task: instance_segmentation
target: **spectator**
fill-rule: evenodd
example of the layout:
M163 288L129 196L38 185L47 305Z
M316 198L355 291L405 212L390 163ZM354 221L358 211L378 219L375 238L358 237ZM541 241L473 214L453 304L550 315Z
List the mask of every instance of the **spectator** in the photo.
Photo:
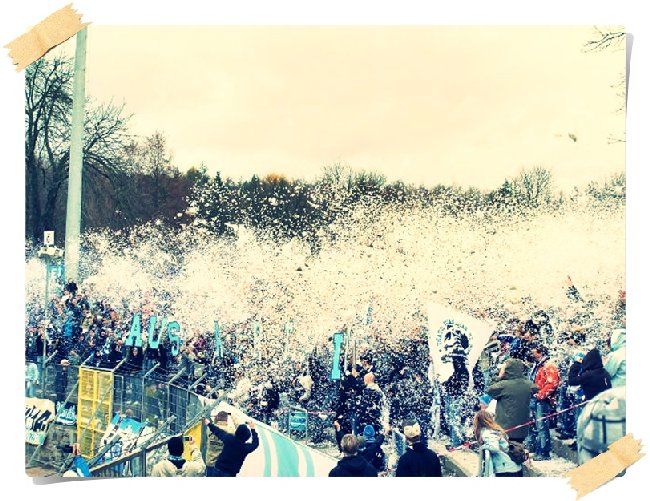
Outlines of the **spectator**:
M35 397L36 393L36 388L39 382L39 369L37 365L33 362L28 362L26 365L25 384L26 382L25 396L29 398Z
M568 384L572 386L576 385L580 385L584 394L585 400L590 400L595 396L601 392L612 387L610 376L603 366L602 359L598 349L594 348L587 353L583 359L579 359L574 362L570 368L568 378Z
M474 417L474 435L481 447L481 459L480 476L513 477L523 477L522 466L514 462L510 457L508 453L509 448L507 436L503 428L499 426L488 412L481 410L476 413ZM485 452L489 451L489 461L485 460Z
M360 377L364 378L366 374L375 372L375 368L373 363L371 353L365 353L360 356L359 360L361 365Z
M550 432L550 426L547 416L551 413L555 403L555 398L559 383L559 375L557 367L548 357L548 349L544 346L539 344L532 347L531 353L535 363L531 372L530 379L534 382L538 389L531 400L531 410L536 424L531 430L530 438L531 448L535 455L534 459L540 461L549 460L551 447Z
M304 370L301 375L297 378L298 388L298 395L299 393L298 402L303 405L310 399L313 383L313 381L308 371Z
M70 364L69 361L64 359L65 360L61 360L59 368L56 373L54 382L56 397L56 402L63 402L66 400L68 379L68 368Z
M620 387L624 387L626 383L626 329L615 329L612 333L609 339L609 345L611 350L607 358L604 366L611 378L611 384L613 388Z
M419 424L413 421L407 423L404 427L404 434L408 444L408 448L404 454L400 457L397 464L396 473L396 477L441 477L442 473L440 461L436 453L429 449L426 443L421 440L421 430Z
M62 476L65 477L93 477L86 459L82 457L80 445L79 443L75 443L70 446L63 447L65 452L69 451L73 456L72 464L71 465Z
M206 453L206 477L212 477L217 476L215 473L215 464L218 457L222 451L224 445L222 440L215 434L208 434ZM229 414L224 411L219 411L215 417L214 424L225 432L230 434L234 434L236 428L229 421Z
M113 345L112 349L108 357L108 362L111 368L114 368L123 360L124 356L123 343L122 339L117 339Z
M365 425L363 432L363 437L362 442L360 445L359 454L365 458L376 470L380 472L385 470L385 454L381 446L384 441L384 435L376 435L373 427L369 425Z
M364 376L364 381L365 387L361 394L359 405L359 422L361 426L370 425L374 428L376 433L384 433L388 426L388 412L386 408L386 400L384 394L376 383L374 374L370 372Z
M274 416L279 406L279 393L277 387L273 378L269 378L262 386L260 390L259 406L262 419L266 424L269 424L272 416Z
M248 421L248 426L245 424L240 424L236 429L234 435L227 432L211 423L209 419L205 419L204 424L209 427L210 431L218 437L223 443L223 449L216 459L213 472L213 476L218 477L236 477L240 471L247 455L256 450L259 445L259 438L253 421ZM252 436L252 443L247 442Z
M328 477L378 477L378 472L371 464L367 462L365 458L357 454L360 444L360 438L350 434L345 434L341 440L341 450L344 457L338 461L338 465L330 471Z
M168 444L169 455L153 467L151 474L152 477L196 477L203 476L205 471L205 465L200 451L196 446L191 436L187 437L189 446L191 453L191 459L188 461L182 457L184 450L184 437L180 436L176 436L169 439Z
M128 371L133 374L138 374L142 371L143 363L143 357L141 349L139 347L133 346L126 362Z
M513 358L506 361L498 376L498 381L487 389L487 394L497 401L496 406L495 421L502 429L508 429L522 425L530 420L530 399L538 390L537 386L524 376L525 366L521 360ZM513 440L523 442L528 434L528 426L524 426L508 432L508 437Z
M603 391L597 395L586 404L578 419L577 428L577 438L578 460L581 465L608 449L609 445L626 435L626 399L624 387L616 387Z
M464 429L464 424L467 417L467 404L466 397L469 385L469 373L463 359L455 357L452 360L454 371L452 375L441 385L443 389L442 393L444 405L444 417L448 428L451 441L451 447L457 447L463 443L465 438Z
M351 433L356 435L358 428L358 408L360 396L364 387L363 383L359 377L359 372L362 368L358 365L349 365L344 378L340 384L339 400L336 411L336 415L344 434ZM341 440L338 440L339 445Z

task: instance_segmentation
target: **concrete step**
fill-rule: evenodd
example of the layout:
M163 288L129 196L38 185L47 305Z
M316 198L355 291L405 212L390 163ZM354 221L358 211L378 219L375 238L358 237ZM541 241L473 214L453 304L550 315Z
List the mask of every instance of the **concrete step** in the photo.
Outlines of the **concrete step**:
M442 463L444 476L471 477L477 476L479 468L479 456L475 451L468 449L462 449L451 452L447 451L445 444L431 440L428 446L437 453ZM557 454L554 449L551 455L551 460L547 461L536 461L531 459L523 465L524 476L533 477L560 477L576 467L576 463L565 458Z

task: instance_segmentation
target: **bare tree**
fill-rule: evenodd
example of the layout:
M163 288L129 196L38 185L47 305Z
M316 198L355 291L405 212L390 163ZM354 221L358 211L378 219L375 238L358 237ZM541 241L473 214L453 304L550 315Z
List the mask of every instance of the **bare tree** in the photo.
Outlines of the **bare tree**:
M625 50L626 32L619 26L614 27L594 27L594 37L585 43L584 49L589 52L612 51L618 51ZM620 73L618 79L611 86L620 100L620 104L615 111L617 113L622 113L626 111L627 95L627 78L626 71ZM625 133L623 130L622 135L609 134L608 140L609 144L625 142Z
M25 165L26 187L26 236L38 240L46 229L57 230L58 235L63 235L64 223L62 199L67 187L69 160L70 118L72 103L71 90L73 71L71 60L63 58L41 58L26 69L25 80ZM123 106L117 107L110 104L95 106L89 101L86 106L86 117L84 127L84 190L82 204L84 212L83 224L87 223L87 215L94 212L85 210L106 196L107 190L98 188L117 181L116 176L123 171L122 152L127 136L127 118L123 113Z
M523 199L524 203L535 207L550 203L552 199L553 187L553 180L551 171L542 167L537 166L530 169L521 171L518 176L514 181L515 191L519 192Z

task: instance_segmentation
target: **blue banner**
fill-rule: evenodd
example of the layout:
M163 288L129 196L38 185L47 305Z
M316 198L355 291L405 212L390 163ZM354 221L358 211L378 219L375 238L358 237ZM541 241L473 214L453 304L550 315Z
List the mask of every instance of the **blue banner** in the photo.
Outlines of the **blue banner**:
M223 346L221 337L220 328L219 322L215 320L214 323L214 357L223 358Z
M344 340L344 333L338 332L333 335L333 350L332 361L331 380L341 380L340 360L341 350Z
M140 314L138 313L134 315L134 316L129 334L125 342L125 346L129 346L142 347L142 334Z

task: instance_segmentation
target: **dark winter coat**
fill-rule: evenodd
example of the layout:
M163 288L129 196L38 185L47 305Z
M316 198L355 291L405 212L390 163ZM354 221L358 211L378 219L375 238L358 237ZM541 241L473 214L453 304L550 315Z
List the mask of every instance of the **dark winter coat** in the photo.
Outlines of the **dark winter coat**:
M441 477L442 473L440 461L436 453L427 448L426 444L421 442L417 442L404 453L398 461L396 471L396 477Z
M487 390L487 394L497 400L495 420L505 430L522 424L530 420L530 398L538 391L538 387L524 375L525 366L521 360L512 358L506 362L503 378L490 386ZM528 435L528 425L507 433L509 438L523 440Z
M575 361L569 369L568 384L572 386L580 385L583 391L586 400L589 400L601 392L612 387L610 376L603 365L601 355L596 347L586 354L582 363Z
M359 398L363 388L363 383L349 373L341 382L340 387L340 391L339 402L337 408L337 415L339 418L348 417L357 410Z
M237 429L234 435L223 430L210 422L209 427L210 431L216 435L223 443L223 449L217 458L214 466L224 472L236 476L239 472L247 455L255 450L259 445L259 438L255 430L250 430L252 437L252 443L247 443L241 439L239 429L247 425L240 425Z
M54 383L56 395L65 395L67 387L68 381L67 377L68 375L68 370L62 367L57 370L55 377L55 383Z
M121 351L124 349L117 350L115 346L110 354L108 358L110 366L113 367L117 366L119 362L121 362L124 356L124 351Z
M364 457L357 455L353 456L345 457L338 461L338 465L331 470L328 476L331 477L378 477L378 472Z
M385 398L383 393L375 383L363 389L359 403L358 412L358 421L361 427L369 424L377 431L383 430L382 422L384 414Z

